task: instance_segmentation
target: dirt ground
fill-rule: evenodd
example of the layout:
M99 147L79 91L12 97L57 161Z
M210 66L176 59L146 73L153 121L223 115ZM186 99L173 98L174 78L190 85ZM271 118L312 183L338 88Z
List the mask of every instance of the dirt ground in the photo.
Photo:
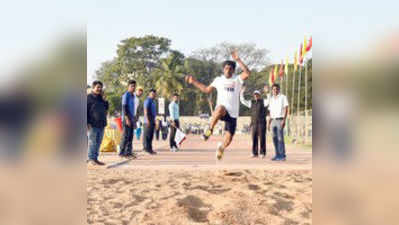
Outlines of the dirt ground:
M189 136L182 146L180 152L169 152L167 141L154 141L155 150L159 154L149 156L140 151L142 147L140 141L134 140L134 149L138 154L138 159L129 161L122 160L113 153L107 153L101 154L100 159L108 164L104 167L88 167L87 204L87 224L110 224L183 225L198 224L219 225L235 224L239 225L254 224L312 224L312 152L310 148L298 147L294 145L287 145L287 162L274 162L270 160L274 155L274 149L271 143L267 143L267 155L266 159L258 158L251 158L251 142L249 136L240 135L235 137L231 146L226 150L224 159L218 163L215 159L215 151L217 143L222 137L214 136L206 143L197 136Z

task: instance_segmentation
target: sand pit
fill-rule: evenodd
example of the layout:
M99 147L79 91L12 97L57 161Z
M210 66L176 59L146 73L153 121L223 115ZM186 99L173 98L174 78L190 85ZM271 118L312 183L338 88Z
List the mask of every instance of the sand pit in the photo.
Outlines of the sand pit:
M288 146L287 153L288 160L284 162L273 162L269 159L274 156L271 145L268 145L268 155L266 159L250 159L250 147L247 136L238 136L229 152L225 154L226 158L221 162L216 162L214 158L214 148L221 137L215 137L208 142L201 141L199 137L191 136L185 143L181 152L174 153L167 151L167 142L155 142L158 155L150 156L138 151L139 158L109 169L102 167L88 167L87 204L87 223L92 224L131 224L178 225L203 224L220 225L235 224L239 225L254 224L312 224L312 161L311 150ZM121 160L113 154L103 154L100 159L104 161L109 165ZM135 149L141 149L140 143L134 141Z

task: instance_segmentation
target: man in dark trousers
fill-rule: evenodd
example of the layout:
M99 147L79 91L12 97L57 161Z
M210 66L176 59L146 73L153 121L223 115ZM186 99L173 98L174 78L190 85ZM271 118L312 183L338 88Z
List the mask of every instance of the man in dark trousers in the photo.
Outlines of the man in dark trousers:
M91 93L87 95L87 117L88 139L88 158L87 162L93 165L106 165L98 160L99 150L103 139L104 133L104 129L107 124L107 113L109 105L105 98L103 90L102 91L103 86L102 82L98 81L94 81L92 85L92 89Z
M266 118L268 111L267 107L268 105L268 101L261 98L261 94L260 91L256 90L253 93L253 100L245 100L244 95L245 87L241 89L240 98L241 103L251 109L251 120L252 142L252 157L258 157L258 140L260 140L260 153L263 159L266 155Z
M153 151L152 143L154 134L155 123L156 113L156 104L155 100L156 96L156 91L155 89L151 89L149 94L148 96L144 102L144 129L143 146L143 150L149 154L155 154L157 153Z
M122 138L120 144L120 149L119 156L126 158L136 158L136 155L132 153L133 145L132 146L135 117L135 111L136 113L135 100L136 96L135 95L136 81L130 80L128 83L128 87L127 91L123 94L122 99L122 113L123 133Z
M178 105L179 96L176 92L173 96L173 100L172 101L169 105L169 112L171 124L171 131L169 139L170 149L170 151L175 152L179 150L175 141L176 129L180 128L179 119L179 103Z

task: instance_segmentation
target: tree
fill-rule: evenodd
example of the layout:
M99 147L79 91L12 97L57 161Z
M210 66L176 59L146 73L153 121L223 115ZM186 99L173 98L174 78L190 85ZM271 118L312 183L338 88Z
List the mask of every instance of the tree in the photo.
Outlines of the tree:
M183 89L184 76L183 71L183 65L184 55L177 51L172 51L170 55L167 58L161 59L160 68L155 69L153 78L155 87L158 91L159 96L165 97L169 99L172 97L173 93L178 92L176 93L181 93Z
M160 61L161 57L166 55L170 50L170 46L171 42L169 39L162 37L158 37L151 35L147 35L143 37L132 37L122 40L120 44L118 44L117 49L117 62L121 69L120 73L121 79L126 81L130 79L136 79L140 83L146 88L151 86L150 75L153 70L160 67Z
M227 42L223 42L210 48L201 49L193 52L193 57L202 60L208 61L212 61L218 63L220 63L231 58L231 53L235 48L238 52L240 57L246 64L250 69L254 69L259 70L268 64L268 60L267 56L269 53L269 51L265 49L260 49L256 47L256 44L252 43L235 44Z

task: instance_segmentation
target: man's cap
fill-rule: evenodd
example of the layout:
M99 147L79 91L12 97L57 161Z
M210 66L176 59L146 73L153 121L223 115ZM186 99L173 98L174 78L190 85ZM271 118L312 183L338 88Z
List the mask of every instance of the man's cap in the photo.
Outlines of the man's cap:
M252 93L254 94L258 94L261 95L260 91L256 90Z

